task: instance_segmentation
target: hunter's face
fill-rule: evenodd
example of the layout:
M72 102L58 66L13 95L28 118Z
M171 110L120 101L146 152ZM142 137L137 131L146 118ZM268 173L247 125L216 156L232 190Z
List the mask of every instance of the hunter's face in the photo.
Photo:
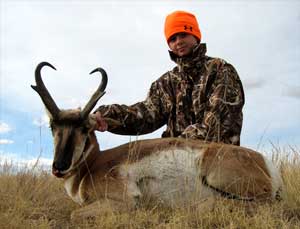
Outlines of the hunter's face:
M180 57L182 57L190 54L195 46L196 46L198 42L196 38L192 35L187 33L181 32L183 33L177 33L170 37L170 38L168 42L169 47L173 53Z

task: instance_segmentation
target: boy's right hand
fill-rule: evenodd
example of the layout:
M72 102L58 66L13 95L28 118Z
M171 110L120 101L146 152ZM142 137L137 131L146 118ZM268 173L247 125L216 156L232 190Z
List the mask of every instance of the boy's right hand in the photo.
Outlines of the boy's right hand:
M104 119L99 111L95 112L97 113L92 114L92 117L93 115L96 121L97 125L95 129L99 131L103 132L107 131L108 127L108 125L106 121Z

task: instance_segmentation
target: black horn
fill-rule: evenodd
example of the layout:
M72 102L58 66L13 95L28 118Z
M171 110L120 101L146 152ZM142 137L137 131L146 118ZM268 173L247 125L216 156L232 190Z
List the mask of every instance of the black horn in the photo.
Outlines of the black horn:
M91 98L82 111L82 113L81 114L83 119L87 118L87 117L92 110L95 106L98 101L105 93L105 89L107 85L108 79L105 70L99 67L90 72L90 74L92 74L96 72L100 72L102 76L102 80L99 86L92 96Z
M48 91L43 82L41 75L41 69L45 66L47 66L55 70L57 69L49 63L47 62L42 62L38 64L35 70L35 77L36 85L31 85L31 86L40 96L43 102L47 109L50 113L52 115L53 119L57 119L59 114L60 110L57 106L55 102Z

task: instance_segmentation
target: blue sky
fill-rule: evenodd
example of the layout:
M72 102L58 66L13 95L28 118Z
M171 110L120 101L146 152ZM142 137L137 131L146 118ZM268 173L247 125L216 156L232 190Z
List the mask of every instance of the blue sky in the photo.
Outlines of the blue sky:
M203 37L202 42L206 43L208 50L207 55L222 58L234 65L238 72L243 83L246 95L246 103L244 109L244 123L241 138L243 146L268 151L273 144L282 147L300 147L300 137L299 133L300 121L300 3L296 1L197 1L197 3L190 1L37 1L17 1L1 0L1 4L0 109L0 162L8 158L17 161L34 161L39 155L46 164L52 160L52 140L45 111L39 97L29 86L34 83L34 68L40 61L50 61L58 70L46 69L42 71L44 81L60 108L76 108L85 104L97 86L99 79L95 77L89 77L89 72L96 67L101 66L105 68L110 78L106 94L97 105L116 103L129 105L144 99L152 82L175 65L168 58L168 48L163 36L163 26L165 15L179 9L193 12L197 16ZM136 136L120 136L107 133L97 133L101 148L106 149L136 139ZM150 138L159 137L163 128L154 133L137 138Z

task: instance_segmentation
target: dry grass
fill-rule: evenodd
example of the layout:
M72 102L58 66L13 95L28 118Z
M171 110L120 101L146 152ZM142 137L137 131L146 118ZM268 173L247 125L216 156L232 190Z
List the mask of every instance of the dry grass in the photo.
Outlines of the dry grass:
M55 178L46 172L42 171L37 173L27 168L18 171L14 169L11 164L0 165L0 228L273 228L300 228L300 160L299 151L290 148L289 153L284 154L275 148L273 158L281 167L284 180L286 187L286 197L283 201L272 204L262 204L256 207L244 206L244 203L230 200L222 200L218 201L213 211L204 211L200 208L187 207L174 210L158 208L152 209L142 209L132 212L122 213L110 213L100 216L97 219L82 221L73 225L70 220L70 213L79 207L71 201L64 190L61 180Z

